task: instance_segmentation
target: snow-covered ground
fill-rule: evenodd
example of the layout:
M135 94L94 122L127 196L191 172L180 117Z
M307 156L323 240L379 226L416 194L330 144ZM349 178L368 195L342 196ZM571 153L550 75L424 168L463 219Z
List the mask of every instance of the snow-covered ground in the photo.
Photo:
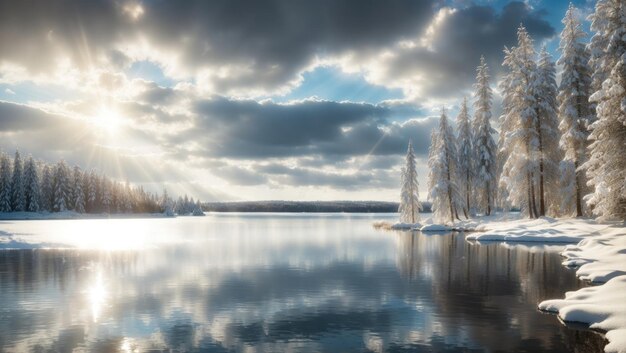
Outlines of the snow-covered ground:
M388 224L388 228L420 230L437 229L454 229L467 231L466 239L481 242L503 241L513 247L515 243L530 242L537 244L560 244L569 243L561 253L564 258L563 266L577 267L577 276L595 285L565 294L565 299L546 300L539 304L539 310L556 313L562 321L587 324L590 328L605 332L609 343L605 348L606 352L626 353L626 223L601 223L588 219L555 219L547 217L532 220L520 218L519 214L499 215L478 218L466 221L457 222L453 225L437 225L429 218L425 219L421 225Z
M574 245L567 245L561 255L565 258L563 265L578 268L576 273L582 279L598 285L566 293L564 299L546 300L539 304L539 309L557 314L562 321L588 324L591 328L605 332L609 343L605 348L605 352L615 352L626 353L626 225L622 223L600 223L586 219L555 219L544 217L536 220L518 219L499 220L495 218L490 220L477 222L473 227L475 232L467 234L467 239L482 241L561 243L578 243ZM466 222L465 227L471 228L470 222Z
M589 324L591 328L607 332L606 336L610 343L605 348L605 352L626 352L626 228L623 224L610 226L590 236L574 246L568 246L561 254L565 257L564 266L578 266L577 275L581 278L601 285L585 288L572 292L567 292L564 299L548 300L538 304L541 310L557 313L563 322L578 322Z

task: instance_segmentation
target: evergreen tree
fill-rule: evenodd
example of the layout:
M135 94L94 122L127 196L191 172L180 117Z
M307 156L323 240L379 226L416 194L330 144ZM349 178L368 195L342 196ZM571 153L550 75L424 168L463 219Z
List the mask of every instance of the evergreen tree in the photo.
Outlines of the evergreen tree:
M101 210L106 213L108 213L112 212L112 199L111 186L109 181L103 176L102 176L100 184L101 191L102 195L101 204Z
M411 141L409 141L407 152L405 159L405 165L402 170L401 202L399 206L400 222L415 224L420 221L419 211L422 211L422 206L419 200L419 194L417 177L416 160ZM197 213L195 210L193 214ZM196 209L199 207L197 204Z
M457 160L455 138L453 129L449 124L444 109L442 112L438 129L431 134L431 143L428 164L430 168L429 179L429 197L432 202L432 207L435 218L441 221L459 219L458 214L458 208L462 208L464 202L456 184L457 167L456 166Z
M8 157L5 153L0 152L0 212L12 212L11 201L11 172L10 161Z
M68 208L68 202L71 198L70 187L70 182L68 172L68 167L63 160L56 165L53 180L53 211L60 212L66 211Z
M13 170L11 186L11 207L13 211L25 211L25 197L24 192L23 173L23 169L22 160L19 151L16 150L13 165Z
M503 65L507 68L507 72L502 81L500 86L503 96L503 113L500 124L501 149L503 165L502 166L501 183L506 186L509 200L513 203L520 206L523 214L527 215L531 218L537 218L539 214L536 203L536 194L535 187L539 170L537 160L539 142L537 130L537 114L534 81L536 73L535 52L532 40L524 27L520 26L518 30L518 46L510 49L505 48L505 57Z
M458 159L458 180L457 184L462 198L465 200L463 210L465 218L469 218L471 212L472 186L474 153L472 141L473 137L467 105L467 99L464 98L458 117L457 115L456 123L458 131L457 145Z
M586 36L577 17L577 10L571 3L562 22L565 26L561 33L560 48L561 56L557 62L562 68L558 99L559 105L559 128L561 132L560 147L564 154L564 159L561 164L562 205L563 213L569 215L574 214L579 217L585 213L583 196L589 192L586 182L585 170L579 167L587 160L587 154L589 127L595 119L593 107L589 101L591 86L591 70L589 66L589 54L582 41Z
M91 170L89 174L87 192L88 196L86 200L88 207L88 212L97 212L98 208L97 200L98 192L98 185L99 185L97 176L95 171Z
M490 76L488 67L483 56L481 62L477 69L476 82L474 86L475 91L474 95L475 99L474 104L475 112L473 124L473 144L474 150L473 157L474 163L473 167L474 171L474 186L476 197L477 206L481 213L485 215L490 215L495 207L495 201L497 186L497 168L496 161L497 147L493 137L495 131L491 126L492 90L489 83Z
M45 211L52 212L54 203L53 173L48 165L45 165L43 168L41 184L40 191L41 189L41 206Z
M592 131L589 137L591 141L589 160L584 164L589 178L589 184L596 189L585 199L593 209L593 213L603 220L613 219L626 220L626 153L624 152L626 144L626 5L623 0L597 0L595 12L592 16L592 29L595 33L592 42L593 89L597 89L589 99L596 104L597 120L591 126Z
M560 182L559 163L563 159L559 145L560 134L558 129L557 100L556 68L551 56L544 47L540 53L534 80L534 87L536 116L535 125L537 132L537 154L539 166L538 188L539 196L539 215L544 216L548 213L553 216L557 215L560 208Z
M25 163L24 172L24 178L25 210L31 212L38 212L40 209L40 192L39 179L37 171L37 167L32 157L29 157Z
M83 174L78 166L75 166L73 172L73 208L75 212L81 213L85 213L85 203L83 187Z

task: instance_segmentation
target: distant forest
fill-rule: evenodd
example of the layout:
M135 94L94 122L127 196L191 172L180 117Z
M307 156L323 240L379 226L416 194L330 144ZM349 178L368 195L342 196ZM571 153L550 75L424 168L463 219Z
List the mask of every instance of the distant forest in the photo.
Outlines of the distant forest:
M203 207L204 211L222 212L307 212L311 213L330 212L378 213L394 213L398 211L399 203L395 202L369 201L242 201L240 202L211 202L203 203ZM431 212L430 203L423 203L424 208L423 212Z

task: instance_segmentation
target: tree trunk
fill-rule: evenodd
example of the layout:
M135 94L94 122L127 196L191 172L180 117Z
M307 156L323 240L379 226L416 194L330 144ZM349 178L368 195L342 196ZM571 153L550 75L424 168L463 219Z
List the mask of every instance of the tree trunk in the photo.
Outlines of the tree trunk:
M411 190L411 218L412 224L415 224L415 212L414 205L415 203L413 199L413 190Z
M470 208L470 194L471 190L470 185L470 177L469 168L466 172L466 207L464 210L464 214L466 219L469 219L468 215Z
M533 217L531 218L538 218L538 214L536 206L536 200L535 189L533 181L533 177L532 173L529 174L530 178L529 177L530 187L531 203L530 205L533 212Z
M582 208L581 191L579 174L578 167L578 160L574 161L575 168L575 172L576 194L576 216L578 217L583 217Z
M490 183L488 180L486 183L486 193L487 207L486 214L488 217L491 213L491 207L490 188Z
M539 174L540 172L539 181L539 197L540 209L539 216L545 216L544 186L544 154L542 141L541 122L541 117L538 111L536 109L537 118L535 128L537 133L539 145L538 147L539 151Z

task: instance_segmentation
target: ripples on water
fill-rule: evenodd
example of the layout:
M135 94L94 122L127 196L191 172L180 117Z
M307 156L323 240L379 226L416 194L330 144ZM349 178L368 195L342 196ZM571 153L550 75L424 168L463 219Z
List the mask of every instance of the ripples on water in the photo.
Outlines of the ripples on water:
M0 222L0 229L17 235L3 246L20 249L0 251L0 352L70 352L74 351L123 352L158 350L225 352L235 351L258 352L571 352L602 352L604 339L594 332L565 328L554 316L538 313L535 305L543 299L562 297L564 292L582 287L573 272L562 267L558 247L495 244L481 245L466 242L461 234L422 234L418 232L383 232L372 229L373 219L391 218L395 215L216 214L201 218L126 220Z

